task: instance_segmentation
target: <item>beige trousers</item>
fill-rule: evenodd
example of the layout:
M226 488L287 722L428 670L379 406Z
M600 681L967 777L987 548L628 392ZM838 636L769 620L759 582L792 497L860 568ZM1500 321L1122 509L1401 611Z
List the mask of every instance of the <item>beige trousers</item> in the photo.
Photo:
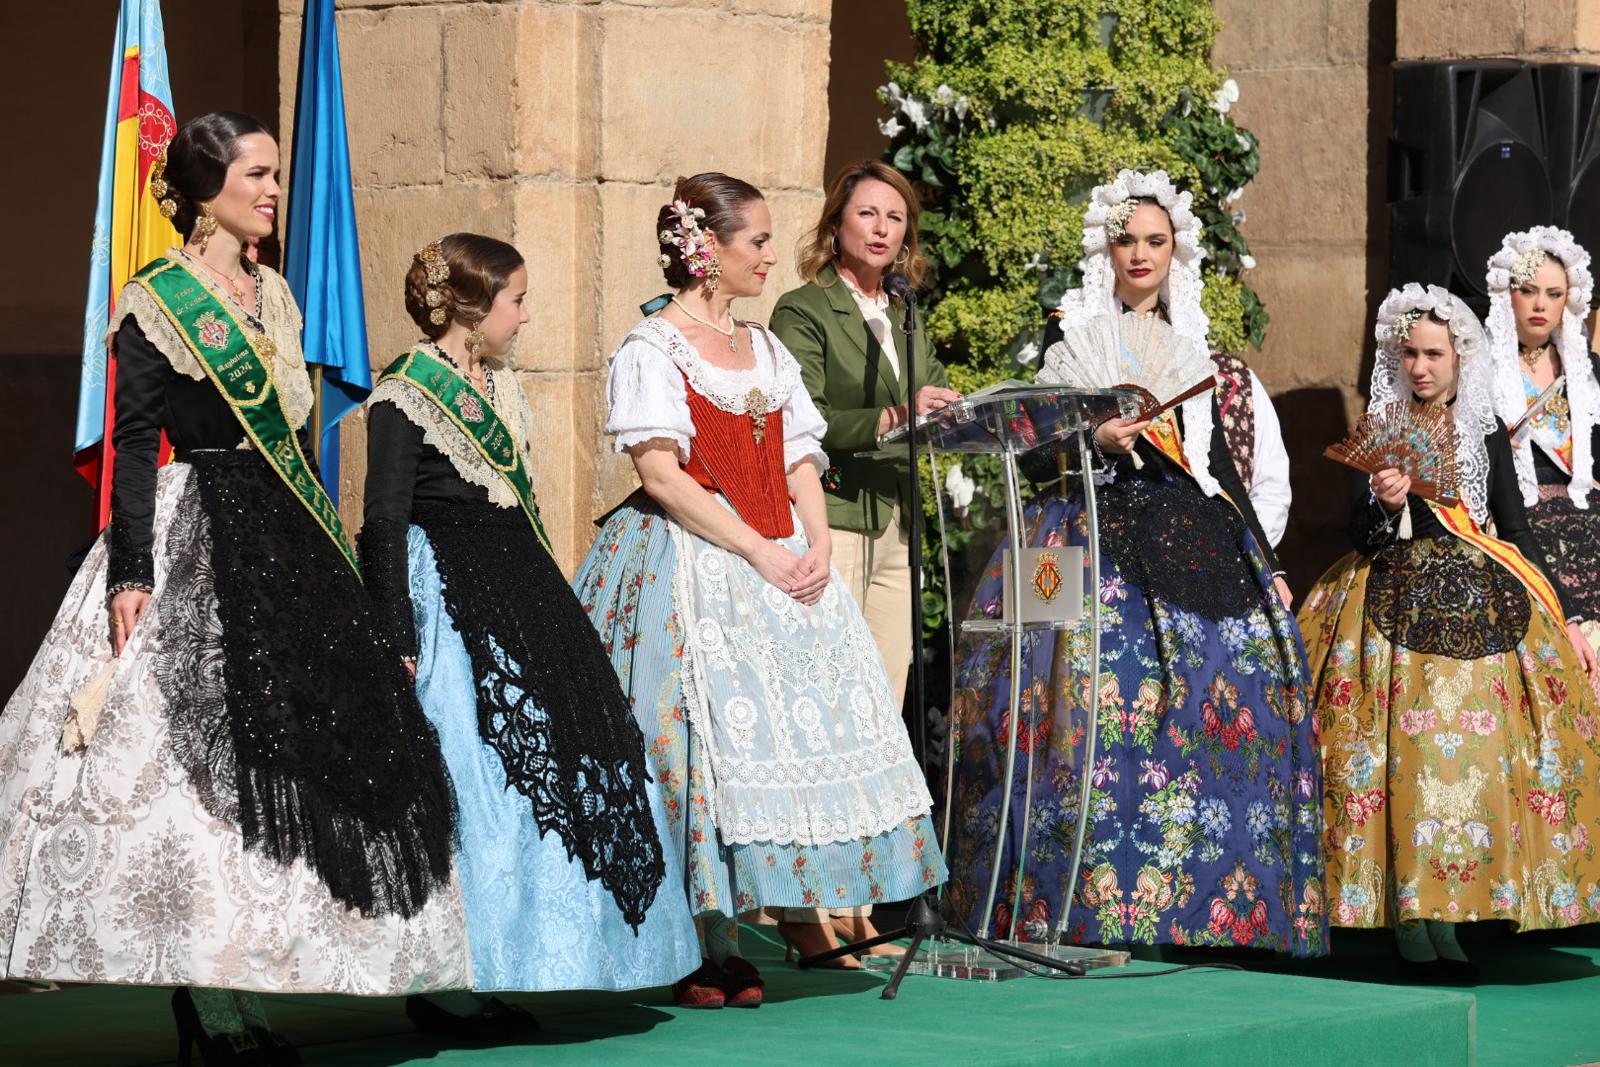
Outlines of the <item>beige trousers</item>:
M832 530L832 563L845 589L859 605L885 663L896 708L903 707L912 650L908 539L900 524L900 513L897 505L886 530L880 535L837 529ZM870 916L871 905L839 909L776 908L782 921L801 923L824 923L831 917Z

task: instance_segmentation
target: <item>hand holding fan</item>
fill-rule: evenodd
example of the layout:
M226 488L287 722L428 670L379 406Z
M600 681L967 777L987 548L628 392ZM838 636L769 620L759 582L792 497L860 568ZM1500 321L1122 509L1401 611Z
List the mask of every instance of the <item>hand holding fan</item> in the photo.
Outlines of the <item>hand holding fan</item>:
M1371 475L1391 467L1412 478L1411 492L1449 508L1459 501L1459 476L1456 464L1457 436L1452 411L1443 406L1399 400L1363 414L1354 430L1344 440L1325 449L1324 456Z
M1169 324L1155 317L1125 313L1118 317L1102 316L1064 331L1063 337L1046 352L1045 361L1065 384L1087 389L1127 388L1140 392L1143 402L1137 421L1151 420L1173 407L1214 387L1215 367L1208 353L1193 341L1176 333Z

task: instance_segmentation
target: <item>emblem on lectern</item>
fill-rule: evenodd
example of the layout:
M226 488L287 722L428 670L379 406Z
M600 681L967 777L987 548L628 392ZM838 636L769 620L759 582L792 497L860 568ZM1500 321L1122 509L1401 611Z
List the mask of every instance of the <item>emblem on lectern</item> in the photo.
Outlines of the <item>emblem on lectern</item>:
M1041 601L1047 604L1052 603L1062 590L1063 581L1059 566L1059 555L1054 552L1040 552L1037 558L1036 566L1032 579L1032 584L1034 591Z

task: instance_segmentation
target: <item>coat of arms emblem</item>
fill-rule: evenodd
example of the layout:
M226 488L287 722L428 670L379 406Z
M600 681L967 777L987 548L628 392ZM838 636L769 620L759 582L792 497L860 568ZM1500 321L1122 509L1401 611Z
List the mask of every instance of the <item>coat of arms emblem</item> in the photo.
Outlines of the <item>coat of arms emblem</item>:
M226 322L219 320L213 312L207 311L196 319L193 324L200 344L213 350L222 351L227 345L232 331Z
M457 395L456 404L462 417L469 422L477 422L482 420L484 416L483 408L477 397L468 392L464 391Z
M1038 555L1035 571L1032 578L1032 586L1035 593L1043 603L1050 604L1060 593L1063 586L1063 580L1059 566L1059 554L1052 552L1042 552Z

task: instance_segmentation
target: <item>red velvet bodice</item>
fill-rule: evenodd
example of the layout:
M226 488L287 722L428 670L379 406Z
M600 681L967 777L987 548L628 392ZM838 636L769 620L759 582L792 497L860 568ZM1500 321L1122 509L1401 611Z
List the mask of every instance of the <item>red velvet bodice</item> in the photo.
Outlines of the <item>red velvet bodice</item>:
M788 537L795 531L784 461L783 414L781 408L762 416L728 413L702 395L685 379L688 404L695 430L690 459L684 470L709 491L722 493L745 523L766 538ZM759 425L761 441L756 442Z

